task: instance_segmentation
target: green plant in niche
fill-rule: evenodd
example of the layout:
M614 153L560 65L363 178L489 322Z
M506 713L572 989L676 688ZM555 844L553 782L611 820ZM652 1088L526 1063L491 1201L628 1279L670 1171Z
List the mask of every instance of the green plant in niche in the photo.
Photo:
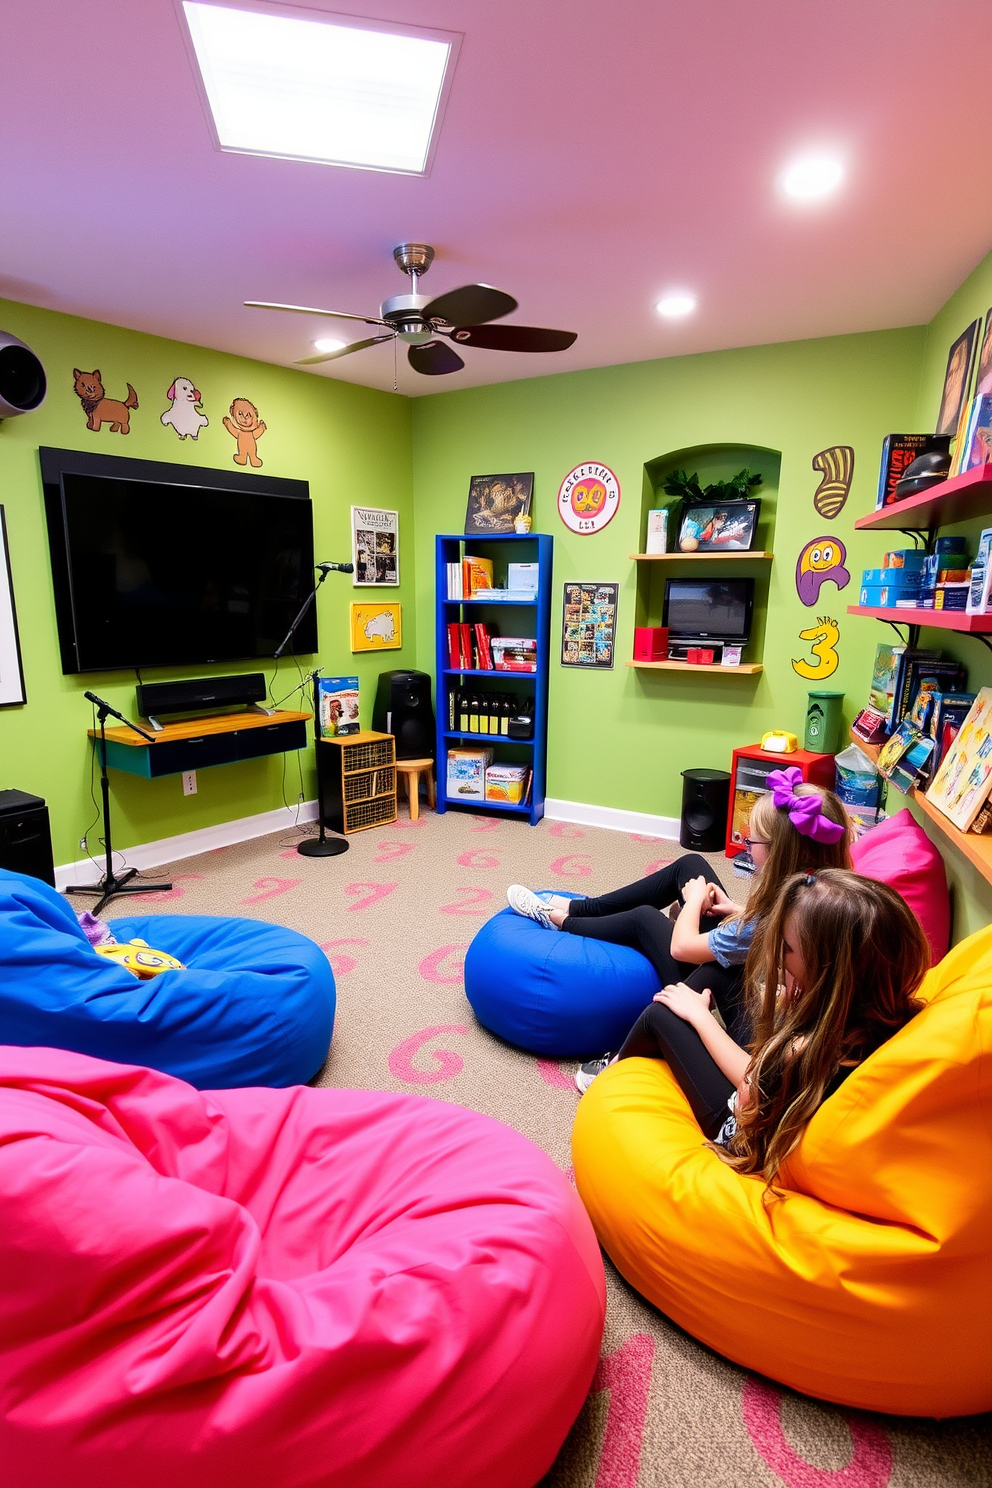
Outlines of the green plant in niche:
M664 484L663 491L667 494L678 497L687 502L715 501L746 498L754 488L762 483L761 473L753 473L746 466L729 480L712 483L702 489L697 472L690 475L685 469L674 470Z

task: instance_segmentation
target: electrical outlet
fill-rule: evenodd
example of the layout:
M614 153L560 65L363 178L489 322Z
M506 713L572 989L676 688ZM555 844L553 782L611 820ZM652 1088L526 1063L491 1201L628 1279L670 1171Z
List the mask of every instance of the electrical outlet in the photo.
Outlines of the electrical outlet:
M183 772L182 777L183 795L188 796L197 794L197 783L196 770Z

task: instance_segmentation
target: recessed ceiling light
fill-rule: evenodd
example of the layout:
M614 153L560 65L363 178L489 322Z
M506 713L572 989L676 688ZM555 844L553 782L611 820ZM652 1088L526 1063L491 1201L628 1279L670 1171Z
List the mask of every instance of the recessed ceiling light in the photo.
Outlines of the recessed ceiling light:
M344 340L331 338L318 338L312 342L315 349L320 353L330 353L340 349L347 344Z
M237 9L198 0L183 0L183 9L217 141L221 150L321 162L347 167L426 175L460 38L456 34L336 16L263 3Z
M838 158L827 155L811 155L796 159L781 173L780 186L783 192L794 199L804 201L814 201L828 196L838 188L844 179L844 166Z
M693 312L698 304L694 295L681 292L674 292L665 295L655 304L656 311L667 318L680 318Z

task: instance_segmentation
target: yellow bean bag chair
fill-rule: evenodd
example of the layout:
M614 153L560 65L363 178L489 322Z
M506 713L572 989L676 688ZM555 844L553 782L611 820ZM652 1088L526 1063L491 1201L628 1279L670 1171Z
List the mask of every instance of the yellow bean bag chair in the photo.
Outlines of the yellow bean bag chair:
M631 1285L690 1333L731 1360L801 1391L839 1404L897 1414L945 1417L992 1409L992 928L959 944L926 978L924 1010L853 1073L817 1112L778 1178L784 1197L766 1201L763 1179L740 1176L707 1147L667 1064L642 1058L619 1062L598 1077L579 1104L572 1143L577 1187L606 1251Z

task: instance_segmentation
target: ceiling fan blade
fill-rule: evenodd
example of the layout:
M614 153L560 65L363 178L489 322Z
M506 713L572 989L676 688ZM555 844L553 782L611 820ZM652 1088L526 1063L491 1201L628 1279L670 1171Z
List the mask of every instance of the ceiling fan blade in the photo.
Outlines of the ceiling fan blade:
M376 317L366 317L343 312L335 312L314 307L305 307L280 303L264 302L242 302L248 308L260 308L349 320L371 325L387 325L388 323Z
M482 348L522 352L555 352L565 350L577 340L577 333L544 328L513 325L500 326L480 325L457 326L449 334L452 340L458 343Z
M393 339L392 333L373 337L344 346L334 351L313 356L298 360L293 364L298 366L316 365L348 355L384 341Z
M453 373L464 367L464 362L449 346L439 341L433 341L420 345L411 345L408 350L408 359L412 368L419 373L432 376Z
M422 313L428 319L441 319L451 324L487 322L505 316L517 308L517 302L509 295L490 286L478 284L460 287L439 296L427 304Z

